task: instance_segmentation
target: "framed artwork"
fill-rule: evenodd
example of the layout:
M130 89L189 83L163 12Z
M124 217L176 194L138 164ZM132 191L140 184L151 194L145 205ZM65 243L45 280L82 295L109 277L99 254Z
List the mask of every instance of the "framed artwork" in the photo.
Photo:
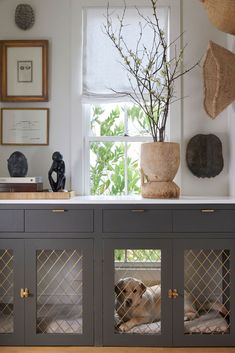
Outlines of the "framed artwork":
M48 145L49 141L49 108L1 108L1 145Z
M48 101L48 40L7 40L5 41L0 41L1 55L1 60L0 58L2 75L1 84L1 101Z

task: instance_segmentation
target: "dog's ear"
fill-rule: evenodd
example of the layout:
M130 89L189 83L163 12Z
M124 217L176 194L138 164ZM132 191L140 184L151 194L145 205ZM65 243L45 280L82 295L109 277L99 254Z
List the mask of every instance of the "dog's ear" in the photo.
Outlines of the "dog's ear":
M115 292L117 295L121 292L123 285L124 281L121 279L116 283L115 288Z
M141 294L145 294L143 293L145 292L147 288L145 284L144 284L141 280L139 284L141 289Z

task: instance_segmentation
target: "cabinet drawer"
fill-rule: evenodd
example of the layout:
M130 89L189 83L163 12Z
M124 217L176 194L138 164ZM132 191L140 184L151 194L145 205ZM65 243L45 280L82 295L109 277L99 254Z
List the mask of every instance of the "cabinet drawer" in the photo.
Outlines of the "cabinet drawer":
M208 209L204 209L196 210L181 210L173 212L173 231L176 232L231 232L235 231L235 210L224 210Z
M93 210L70 210L55 209L51 210L25 210L25 228L26 232L93 232Z
M22 210L0 210L0 232L20 232L24 231L24 211Z
M123 210L103 210L103 232L132 232L139 233L164 232L168 232L172 231L172 219L170 211L160 210L138 209L127 209Z

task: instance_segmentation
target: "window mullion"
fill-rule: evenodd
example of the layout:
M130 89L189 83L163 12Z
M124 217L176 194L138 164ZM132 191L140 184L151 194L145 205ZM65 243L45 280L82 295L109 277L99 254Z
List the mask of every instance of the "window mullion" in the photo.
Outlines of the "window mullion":
M125 195L128 195L128 159L127 161L128 155L128 144L129 143L125 142L124 153L124 171L125 187Z
M148 136L88 136L87 138L89 142L145 142L152 141L152 137Z

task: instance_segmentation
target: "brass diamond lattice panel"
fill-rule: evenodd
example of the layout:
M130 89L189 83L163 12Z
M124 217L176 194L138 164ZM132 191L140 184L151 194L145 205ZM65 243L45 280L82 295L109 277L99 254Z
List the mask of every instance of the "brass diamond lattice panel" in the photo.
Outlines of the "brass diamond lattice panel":
M38 250L37 253L37 333L50 334L50 333L65 334L82 334L83 330L82 305L82 261L83 257L81 252L78 250Z
M6 334L13 333L14 329L14 315L13 292L13 251L8 249L0 250L0 334Z
M157 249L116 249L114 251L115 287L115 333L118 334L128 333L126 334L136 333L144 335L157 334L161 333L160 317L161 303L160 305L161 291L160 283L161 281L161 250Z
M185 311L185 334L222 334L229 333L230 327L229 316L230 318L230 287L231 283L230 264L230 254L229 250L206 250L186 250L184 254L184 265L185 309L187 304L189 309Z

